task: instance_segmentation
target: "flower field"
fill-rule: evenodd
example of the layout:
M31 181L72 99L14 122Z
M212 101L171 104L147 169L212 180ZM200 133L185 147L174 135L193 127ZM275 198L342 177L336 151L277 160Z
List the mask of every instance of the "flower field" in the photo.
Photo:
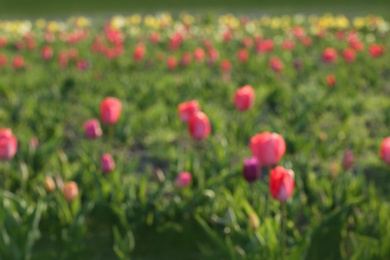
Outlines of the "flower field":
M379 16L350 17L332 14L269 16L201 15L160 13L155 15L115 16L106 21L75 17L64 20L0 20L0 259L329 259L390 259L390 193L387 187L390 179L390 24Z

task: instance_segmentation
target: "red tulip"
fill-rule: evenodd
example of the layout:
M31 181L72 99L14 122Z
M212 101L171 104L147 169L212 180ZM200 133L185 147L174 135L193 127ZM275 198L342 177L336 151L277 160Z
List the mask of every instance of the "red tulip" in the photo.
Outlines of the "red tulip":
M171 56L172 57L168 57L167 61L167 65L168 69L173 70L177 67L177 61L175 57Z
M100 122L96 119L89 119L84 125L84 130L85 134L88 138L93 139L100 137L102 134L102 130L100 126Z
M325 49L322 55L322 58L323 62L328 63L334 63L337 59L338 55L336 50L333 48L329 47Z
M293 50L295 45L294 42L295 41L289 40L284 40L282 43L282 47L283 49L288 51Z
M344 155L342 163L343 169L345 170L349 169L352 165L354 160L354 156L352 151L351 150L347 150Z
M51 46L47 45L48 46L44 46L41 51L41 56L43 60L48 60L52 58L53 54L53 50Z
M14 69L20 69L24 67L25 65L24 58L21 56L15 56L12 62L12 67L13 65Z
M300 40L302 44L306 47L308 47L312 44L312 40L310 36L306 36L300 39Z
M203 140L208 137L211 131L211 128L209 120L207 116L207 115L200 111L196 111L190 118L188 123L189 131L191 135L194 139L199 141Z
M4 160L3 161L12 159L15 155L17 151L18 146L18 142L16 138L13 134L11 129L7 128L4 128L0 130L0 160Z
M384 161L386 164L390 165L390 137L388 137L384 139L381 144L380 155L380 156Z
M78 186L76 182L72 181L64 184L63 191L64 197L66 201L71 202L77 197L79 192L78 190Z
M350 39L352 40L348 40L348 43L350 47L354 49L354 50L359 52L359 51L363 50L364 46L364 44L360 41L356 39Z
M158 32L152 32L151 34L150 32L149 39L153 44L155 44L159 43L160 39L160 36Z
M238 50L237 54L237 58L240 62L245 63L248 59L248 55L249 57L248 51L245 49L241 49L239 50Z
M356 54L354 49L348 48L344 50L342 54L345 61L345 62L350 63L352 63L356 58Z
M31 138L29 142L30 149L34 151L36 151L39 145L39 141L37 137L35 136Z
M256 48L257 53L267 53L272 51L274 47L274 44L272 40L270 39L266 40L264 40L257 43Z
M232 66L231 62L229 60L225 59L226 60L222 60L220 66L221 70L224 72L229 72L231 70Z
M276 166L270 173L269 180L270 194L271 192L272 197L281 202L284 202L288 200L291 196L293 192L294 188L294 174L292 170L288 170L280 166Z
M331 87L335 85L336 83L336 77L333 75L328 75L326 78L327 84L330 88Z
M182 121L186 123L188 123L189 120L192 115L201 110L198 102L197 100L192 100L190 101L184 102L180 104L179 103L178 109L179 115Z
M296 38L301 39L305 37L305 31L303 27L297 27L299 26L295 27L292 30L292 32Z
M188 66L191 62L192 58L191 53L183 53L181 60L181 65L184 66Z
M114 125L118 120L120 116L122 108L122 104L121 103L117 98L111 97L106 97L101 104L101 108L100 113L102 121L106 124L110 125Z
M197 61L203 61L205 56L205 51L200 47L199 47L195 49L194 54L194 59Z
M7 44L7 38L0 36L0 48L3 47L5 47Z
M286 150L286 145L284 140L282 136L276 133L262 132L264 133L257 134L251 138L250 143L250 148L253 155L257 157L259 161L262 166L272 166L278 163L283 156Z
M175 182L175 186L178 188L182 188L186 187L191 184L192 179L192 175L190 173L186 172L181 172L176 178Z
M219 52L218 50L214 48L210 48L207 53L208 55L208 61L207 61L209 65L211 65L215 63L219 58Z
M372 57L378 57L382 55L385 51L385 46L380 44L371 44L369 47L369 52Z
M112 172L115 168L115 163L113 157L112 158L111 154L105 153L107 154L103 154L101 158L101 171L102 169L103 173L107 173Z
M77 60L76 66L79 71L84 71L88 69L89 67L89 62L85 60L79 60L78 62Z
M246 37L242 39L242 43L243 47L248 48L252 46L253 45L253 41L252 38L251 38L247 36L248 37Z
M144 46L142 45L137 45L134 50L133 53L133 57L135 61L141 61L144 56L146 52L146 50Z
M277 57L271 57L269 61L269 66L276 72L281 72L284 68L282 61Z
M246 85L236 90L235 94L234 95L234 101L233 99L234 104L238 110L243 111L245 111L251 108L254 102L255 94L255 93L252 87L248 85Z

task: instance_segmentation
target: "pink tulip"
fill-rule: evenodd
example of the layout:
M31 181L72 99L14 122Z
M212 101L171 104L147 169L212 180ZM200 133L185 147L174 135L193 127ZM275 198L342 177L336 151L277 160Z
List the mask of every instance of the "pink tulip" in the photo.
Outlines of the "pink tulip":
M95 139L101 136L102 134L102 130L100 124L100 122L96 119L91 119L86 122L85 123L83 127L84 127L84 131L86 136L90 139Z
M384 139L381 144L380 155L380 156L386 164L390 165L390 137L388 137Z
M262 166L272 166L277 164L283 156L286 150L286 145L284 140L282 136L276 133L264 132L260 134L257 134L251 138L250 143L250 148L253 155L257 157L259 161Z
M186 172L181 172L176 178L175 182L175 186L178 188L182 188L186 187L191 184L192 179L192 175L190 173Z
M207 116L207 115L200 111L196 111L190 118L188 123L189 131L191 135L194 139L199 141L203 140L208 137L211 131L211 128L209 120Z
M113 171L115 168L115 162L111 154L105 153L107 154L103 154L101 158L101 168L104 173L108 173Z
M255 95L255 93L252 87L248 85L247 85L240 88L235 92L233 101L236 108L241 111L245 111L249 109L253 106Z
M200 107L198 101L196 100L191 100L179 104L178 109L179 115L182 121L186 123L188 123L189 120L192 115L197 112L200 111Z
M122 106L121 102L117 98L111 97L106 97L101 104L100 114L103 122L108 125L114 125L118 121L121 114Z
M347 150L344 155L342 163L343 169L345 170L349 169L352 165L354 161L354 156L352 151L351 150Z
M16 138L13 134L11 129L5 128L4 128L0 130L0 160L6 161L12 159L15 155L17 151L18 146L18 142Z

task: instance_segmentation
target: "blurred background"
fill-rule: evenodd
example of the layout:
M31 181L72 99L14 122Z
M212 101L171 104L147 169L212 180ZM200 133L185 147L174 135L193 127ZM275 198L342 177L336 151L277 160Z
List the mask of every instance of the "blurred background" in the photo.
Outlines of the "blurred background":
M248 11L254 13L277 14L289 12L318 13L331 12L336 13L338 12L353 15L359 15L376 13L390 18L390 0L331 0L323 1L301 0L269 0L265 1L255 0L180 0L166 0L162 1L154 0L133 1L125 0L70 0L64 1L42 0L0 0L0 18L26 18L49 17L47 18L75 15L111 15L115 13L127 14L136 12L145 13L160 11L168 11L172 12L179 11L202 11L224 12L231 11L248 13Z

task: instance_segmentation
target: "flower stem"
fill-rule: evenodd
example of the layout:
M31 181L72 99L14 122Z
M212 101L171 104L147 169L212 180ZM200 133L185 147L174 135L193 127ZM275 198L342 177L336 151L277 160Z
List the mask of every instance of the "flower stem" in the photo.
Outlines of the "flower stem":
M286 204L285 202L281 202L280 204L281 216L281 258L279 258L283 260L285 255L286 237Z

